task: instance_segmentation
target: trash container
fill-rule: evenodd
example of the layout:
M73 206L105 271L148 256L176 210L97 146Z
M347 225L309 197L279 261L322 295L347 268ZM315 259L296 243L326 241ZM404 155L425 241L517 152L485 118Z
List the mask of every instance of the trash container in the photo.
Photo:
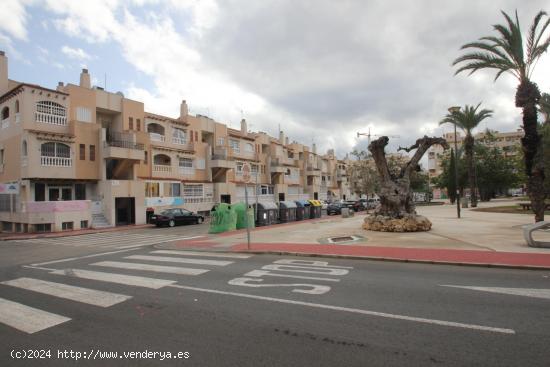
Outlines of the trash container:
M266 226L276 224L278 220L278 213L279 209L274 202L264 202L256 204L258 205L257 209L256 226ZM255 203L254 208L256 212L256 210Z
M310 204L311 204L310 211L310 218L312 219L317 218L321 218L322 210L322 205L320 201L316 200L309 200Z
M151 223L151 219L150 219L153 214L154 216L154 209L150 207L146 208L146 223Z
M282 223L296 221L296 212L297 206L294 202L290 201L282 201L280 202L279 203L279 221Z
M230 204L221 203L214 206L211 211L211 220L209 230L209 234L219 233L234 230L236 229L237 219L237 215L235 211Z
M462 198L461 199L462 208L468 208L468 198L464 197Z
M308 201L302 200L298 200L300 201L295 201L296 207L297 205L296 212L296 220L299 221L306 219L309 219L310 215L310 205Z
M254 210L251 205L248 206L248 210L246 210L246 204L241 202L233 205L233 209L235 210L237 218L236 225L236 229L243 229L247 227L247 222L249 228L254 228Z

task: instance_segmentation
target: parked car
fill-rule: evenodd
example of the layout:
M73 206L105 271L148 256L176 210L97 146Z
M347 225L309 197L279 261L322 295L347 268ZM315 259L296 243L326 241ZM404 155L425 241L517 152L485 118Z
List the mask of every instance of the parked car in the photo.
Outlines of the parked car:
M327 215L337 215L341 214L341 209L347 206L343 203L338 202L334 202L327 205Z
M159 227L163 225L168 225L169 227L173 227L179 224L200 224L204 222L204 217L200 215L182 208L171 208L163 211L159 214L153 214L150 219L151 223L155 224Z
M356 212L364 210L362 203L359 201L347 201L343 203L348 207L348 208L353 209L354 212Z

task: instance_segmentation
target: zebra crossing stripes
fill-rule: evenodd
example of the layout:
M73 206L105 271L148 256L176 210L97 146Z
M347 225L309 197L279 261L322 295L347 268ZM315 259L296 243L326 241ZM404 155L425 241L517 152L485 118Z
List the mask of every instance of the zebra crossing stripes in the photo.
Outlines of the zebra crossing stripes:
M70 320L70 318L62 316L8 300L0 298L0 323L2 323L19 330L30 334L55 326Z
M155 289L159 289L177 282L173 280L160 279L138 276L104 272L100 272L80 269L66 269L64 270L59 270L51 271L50 274L67 276L112 283Z
M137 270L166 273L176 274L183 275L199 275L205 273L209 271L208 269L200 269L180 267L168 266L162 266L139 263L135 263L112 261L104 261L91 264L89 265L124 269Z
M31 278L18 278L18 279L2 282L2 284L39 293L83 303L101 307L108 307L127 300L131 298L131 296L85 288Z
M157 250L150 253L157 254L182 255L187 256L197 256L212 257L227 258L244 259L248 259L254 255L238 254L219 252L193 251L181 250Z
M125 257L125 259L136 260L156 261L165 262L183 263L190 264L201 265L224 266L234 263L231 261L226 261L203 259L193 259L177 257L150 256L148 255L132 255Z

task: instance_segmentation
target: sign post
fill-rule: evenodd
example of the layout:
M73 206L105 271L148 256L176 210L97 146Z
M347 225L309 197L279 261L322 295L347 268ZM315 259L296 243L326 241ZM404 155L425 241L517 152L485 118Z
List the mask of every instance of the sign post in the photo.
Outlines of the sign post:
M251 177L251 168L250 164L245 162L243 165L242 170L243 176L243 180L245 184L245 223L247 234L247 249L250 250L250 231L248 211L248 195L247 186L250 181Z

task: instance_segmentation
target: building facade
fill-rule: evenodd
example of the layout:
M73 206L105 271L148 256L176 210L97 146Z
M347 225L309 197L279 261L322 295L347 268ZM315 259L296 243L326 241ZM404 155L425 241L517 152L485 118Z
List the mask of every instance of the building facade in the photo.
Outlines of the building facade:
M17 232L52 231L145 223L147 210L160 210L167 207L182 206L190 210L207 213L218 202L234 203L244 201L245 186L242 167L246 161L252 167L252 179L248 186L249 200L259 202L309 199L334 200L349 195L344 162L337 160L332 149L325 154L318 154L315 145L310 147L288 140L282 131L277 139L261 132L251 133L242 119L239 131L205 116L189 114L186 101L181 102L179 117L173 118L147 112L143 103L126 98L120 93L112 93L91 85L90 75L86 69L82 70L79 85L59 83L56 89L10 80L8 76L8 59L0 51L0 110L2 114L0 130L0 217L2 231Z

